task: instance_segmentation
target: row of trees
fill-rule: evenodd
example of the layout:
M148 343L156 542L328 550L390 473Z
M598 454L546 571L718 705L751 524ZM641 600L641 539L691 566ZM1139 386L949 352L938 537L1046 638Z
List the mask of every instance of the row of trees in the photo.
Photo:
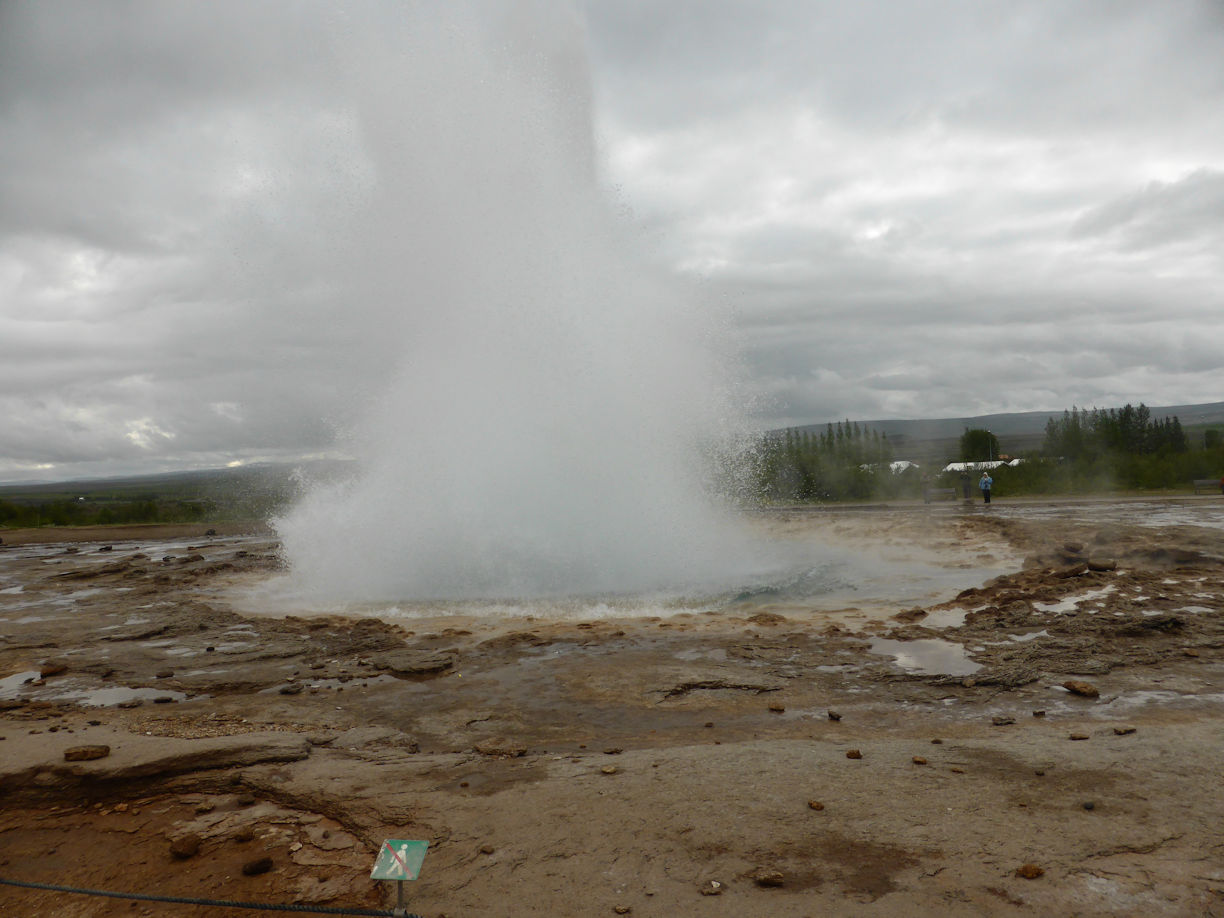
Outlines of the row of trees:
M1075 462L1094 459L1105 454L1140 455L1182 453L1189 451L1189 443L1177 417L1153 420L1147 407L1142 402L1137 408L1129 404L1120 409L1082 409L1074 407L1064 413L1061 419L1051 419L1047 422L1042 452L1045 456L1061 458Z
M887 436L857 423L847 420L829 425L819 435L810 430L788 429L782 433L768 436L762 446L760 466L760 490L765 499L786 500L866 499L879 493L882 480L876 473L881 467L888 475L888 465L895 457Z
M1143 403L1116 409L1071 409L1048 422L1041 448L1021 457L1022 463L992 470L997 495L1092 493L1116 490L1185 489L1193 479L1218 478L1224 471L1224 439L1217 430L1206 430L1200 446L1193 446L1177 417L1154 418ZM886 435L849 420L828 426L824 432L793 429L769 435L763 443L758 493L766 500L787 501L919 498L926 487L962 487L960 472L943 473L941 468L909 468L895 474L888 465L896 457ZM1001 442L990 430L965 430L958 444L962 461L979 461L1000 457Z

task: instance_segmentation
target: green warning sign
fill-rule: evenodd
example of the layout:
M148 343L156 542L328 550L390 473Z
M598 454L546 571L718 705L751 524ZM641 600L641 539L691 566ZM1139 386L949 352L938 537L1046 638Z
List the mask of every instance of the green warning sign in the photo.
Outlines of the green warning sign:
M370 875L371 880L414 880L418 878L428 845L428 841L414 840L400 840L390 839L383 842Z

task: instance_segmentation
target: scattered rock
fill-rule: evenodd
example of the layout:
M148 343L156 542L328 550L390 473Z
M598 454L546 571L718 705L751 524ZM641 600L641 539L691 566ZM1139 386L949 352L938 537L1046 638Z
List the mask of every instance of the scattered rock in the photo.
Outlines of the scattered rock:
M1096 572L1111 572L1117 570L1117 564L1116 560L1110 559L1089 559L1087 563L1089 570Z
M1066 689L1073 694L1084 697L1095 698L1099 697L1100 691L1093 685L1086 682L1075 680L1069 680L1062 683L1062 687Z
M940 738L933 738L931 741L932 744L937 744L935 745L943 744L943 740Z
M1015 872L1015 876L1027 879L1035 879L1040 877L1045 873L1044 869L1034 864L1028 863L1017 868Z
M481 846L479 850L481 854L487 855L491 855L495 853L495 848L491 845L485 845Z
M1088 571L1088 566L1087 562L1083 562L1058 569L1053 572L1055 577L1066 579L1078 576Z
M1117 735L1121 736L1134 734L1137 728L1132 726L1115 726L1112 731Z
M272 858L266 856L246 862L242 867L242 874L248 876L254 876L263 874L269 872L273 866Z
M373 662L377 667L398 676L426 675L440 673L451 669L457 660L453 654L405 649L390 652L375 658Z
M1090 738L1089 734L1077 732L1069 735L1069 739L1074 741L1078 741L1087 740Z
M768 707L768 711L775 713L784 713L786 709L784 704L777 702L771 702Z
M202 843L201 837L193 832L171 840L170 849L171 856L177 859L189 859L198 853Z
M1032 710L1032 716L1038 718L1044 717L1046 714L1046 710Z
M759 868L753 873L751 878L756 885L765 888L775 888L783 886L785 882L785 876L781 871L771 868Z
M171 669L161 669L154 674L157 679L163 679L170 678L174 676L174 671Z
M808 808L816 811L820 811L824 809L825 805L821 802L816 800L809 800L807 803Z
M67 671L68 665L61 661L47 661L40 666L39 673L39 677L44 679Z
M512 741L493 739L476 744L474 748L478 754L493 757L521 757L526 755L528 746Z
M1085 801L1082 805L1083 809L1087 811L1093 811L1095 808L1095 801Z
M711 880L701 886L700 891L702 895L711 896L721 895L724 890L723 884L715 880Z
M846 758L851 759L862 759L862 754L860 750L856 749L851 749L846 751Z
M617 905L613 907L613 912L620 915L630 914L632 911L632 907L627 905Z
M608 747L603 750L604 754L609 755L617 755L623 752L623 747Z
M952 773L957 774L964 774L965 770L962 768L953 766L948 770Z
M303 683L292 683L279 688L279 694L288 696L301 694L304 688Z
M235 832L233 836L234 841L241 843L252 841L255 836L255 831L254 826L249 823L238 828Z
M1014 724L1016 722L1014 717L1007 715L996 715L991 718L992 725L998 726L1002 726Z
M828 720L836 722L842 720L842 715L838 712L834 710L830 709L827 712Z
M1184 655L1190 657L1199 657L1200 653L1197 649L1191 648L1186 648L1182 651Z
M104 758L110 755L111 750L108 745L83 745L65 749L63 755L65 761L89 761Z
M617 774L619 770L616 766L612 765L606 765L601 768L601 772L606 775L612 775Z
M927 758L920 756L912 756L912 762L917 765L927 765Z
M250 794L237 795L235 802L239 807L249 807L253 805L257 802L255 796Z
M905 623L912 623L920 620L926 617L928 613L924 609L916 607L909 610L903 611L892 616L893 620Z
M1083 550L1084 547L1082 543L1073 541L1064 542L1063 550L1071 554L1080 554Z

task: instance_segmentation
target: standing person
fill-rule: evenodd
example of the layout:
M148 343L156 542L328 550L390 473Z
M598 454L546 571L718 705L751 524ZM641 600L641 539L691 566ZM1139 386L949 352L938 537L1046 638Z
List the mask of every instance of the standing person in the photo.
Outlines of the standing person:
M989 475L988 470L983 472L978 484L982 492L985 504L991 503L991 489L993 484L993 480Z

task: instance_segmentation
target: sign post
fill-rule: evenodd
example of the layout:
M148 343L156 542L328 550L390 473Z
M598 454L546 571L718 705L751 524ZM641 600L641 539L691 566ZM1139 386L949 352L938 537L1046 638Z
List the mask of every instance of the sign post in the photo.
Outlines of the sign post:
M397 915L406 914L404 899L404 881L417 879L419 875L429 841L415 840L389 839L384 841L380 848L370 876L375 880L393 880L397 882L397 906L395 911Z

